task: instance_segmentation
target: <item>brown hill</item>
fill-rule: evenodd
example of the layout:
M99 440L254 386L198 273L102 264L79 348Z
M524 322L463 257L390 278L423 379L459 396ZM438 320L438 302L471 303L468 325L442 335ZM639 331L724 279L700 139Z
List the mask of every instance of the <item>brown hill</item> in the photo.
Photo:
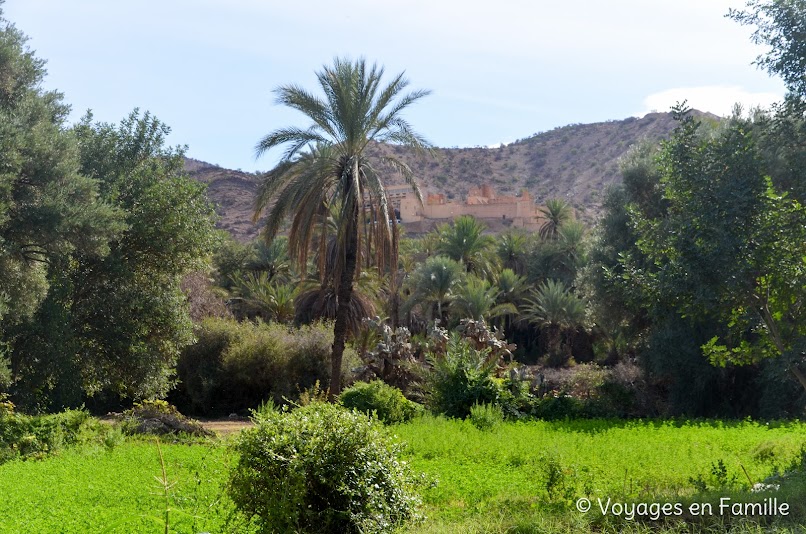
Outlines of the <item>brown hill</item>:
M433 156L417 154L403 147L388 145L376 145L371 149L377 154L394 155L409 164L425 192L443 193L449 198L464 198L469 188L488 182L499 194L516 194L525 187L539 203L549 198L565 198L575 207L579 218L592 224L600 210L603 189L620 181L619 161L632 145L643 139L657 141L668 136L675 126L671 113L651 113L643 117L589 124L575 124L540 133L497 148L437 148ZM257 229L251 222L252 204L259 177L252 174L229 170L195 160L187 160L186 169L192 177L209 184L209 194L222 218L219 225L240 240L248 240L257 236ZM715 115L693 112L706 120L719 120Z
M252 223L253 203L260 177L258 175L227 169L211 164L186 157L184 167L189 176L208 185L207 194L215 205L219 218L218 227L227 231L235 238L240 241L248 241L254 239L258 233L258 227Z

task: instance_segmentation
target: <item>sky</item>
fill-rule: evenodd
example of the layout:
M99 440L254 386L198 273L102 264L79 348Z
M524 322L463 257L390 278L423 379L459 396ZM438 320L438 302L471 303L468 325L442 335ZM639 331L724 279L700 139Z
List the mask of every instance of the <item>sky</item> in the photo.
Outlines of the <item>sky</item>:
M310 0L303 2L258 0L4 0L3 16L29 37L28 46L48 63L44 88L61 90L72 107L71 121L77 121L91 108L97 121L118 122L136 107L151 112L172 128L170 144L188 146L188 155L220 166L247 171L267 170L275 165L282 151L271 152L256 160L254 147L261 137L280 127L309 125L304 116L276 104L274 88L294 83L316 92L315 73L338 57L363 58L384 66L388 77L405 70L411 89L429 89L433 93L409 108L404 116L431 142L440 147L496 146L568 124L617 120L668 109L686 98L691 107L721 115L729 114L735 103L766 106L784 97L784 84L751 64L765 49L750 43L752 30L724 17L729 8L743 8L742 0Z

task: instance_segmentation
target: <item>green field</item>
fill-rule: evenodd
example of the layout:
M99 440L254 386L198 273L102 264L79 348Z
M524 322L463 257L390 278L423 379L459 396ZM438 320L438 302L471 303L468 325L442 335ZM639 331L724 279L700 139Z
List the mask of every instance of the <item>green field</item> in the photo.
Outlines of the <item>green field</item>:
M649 530L649 523L605 518L596 509L597 498L631 502L663 502L718 501L720 495L747 502L749 481L757 482L796 463L806 442L806 423L645 422L586 421L506 423L489 432L479 431L468 422L428 417L390 429L407 444L406 459L415 471L424 474L421 490L427 522L409 527L408 532L557 532L599 530ZM159 480L161 465L155 442L130 440L111 449L85 445L42 460L16 460L0 466L0 533L164 532L165 494ZM225 441L202 444L161 444L169 483L169 521L172 532L250 532L251 528L233 513L223 489L231 459ZM776 495L790 506L790 515L783 520L761 520L764 528L775 525L796 531L806 516L803 485L789 482ZM727 517L714 517L694 523L694 527L722 531L725 522L744 531L759 530L758 521L746 522ZM576 510L575 502L583 496L595 503L588 515ZM679 519L663 528L684 531L687 525ZM706 484L706 493L696 493L696 483Z

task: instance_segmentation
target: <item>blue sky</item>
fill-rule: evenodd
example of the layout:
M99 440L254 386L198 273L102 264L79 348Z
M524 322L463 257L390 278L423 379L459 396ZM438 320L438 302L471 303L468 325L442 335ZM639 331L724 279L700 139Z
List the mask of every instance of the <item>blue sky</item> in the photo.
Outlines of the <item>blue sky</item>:
M783 96L783 84L750 64L764 50L749 42L751 30L723 17L730 7L742 7L745 2L730 0L477 0L312 0L303 3L257 0L5 0L4 16L30 37L29 46L48 62L45 88L62 90L73 109L73 121L91 107L97 120L117 122L135 107L151 111L172 127L171 144L187 144L190 156L237 170L268 170L277 160L274 152L256 161L253 146L268 131L291 124L308 125L301 116L274 104L273 88L293 82L315 90L315 72L337 56L363 57L384 65L390 75L405 70L413 88L430 88L434 93L411 108L406 115L415 128L438 146L490 146L568 124L621 119L654 110L663 111L685 97L694 108L727 115L735 102L767 105Z

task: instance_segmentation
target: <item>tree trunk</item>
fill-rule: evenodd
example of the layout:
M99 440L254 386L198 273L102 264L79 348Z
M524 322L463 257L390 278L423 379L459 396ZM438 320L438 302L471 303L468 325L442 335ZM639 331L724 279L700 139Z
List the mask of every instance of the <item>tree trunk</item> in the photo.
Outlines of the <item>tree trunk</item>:
M337 293L337 306L331 362L331 379L329 391L329 400L334 403L341 390L341 369L348 328L350 302L352 298L358 251L358 230L356 222L358 214L356 210L351 227L347 232L345 247L345 264L341 273Z

